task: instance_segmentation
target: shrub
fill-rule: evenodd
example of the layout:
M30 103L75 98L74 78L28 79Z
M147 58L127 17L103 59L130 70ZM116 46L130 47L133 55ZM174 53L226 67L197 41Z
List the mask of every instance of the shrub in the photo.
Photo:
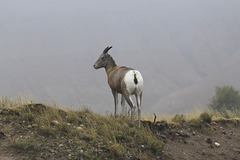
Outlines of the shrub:
M186 122L186 117L182 114L178 115L180 114L176 114L172 120L172 122L177 123L182 125L183 124Z
M201 114L199 118L204 122L210 123L212 120L213 115L206 112L205 112L201 113Z
M217 85L216 90L216 95L211 99L211 103L208 106L210 109L217 110L217 111L225 113L226 110L231 110L238 109L239 111L240 107L240 98L239 91L235 90L232 86L228 86L218 87Z

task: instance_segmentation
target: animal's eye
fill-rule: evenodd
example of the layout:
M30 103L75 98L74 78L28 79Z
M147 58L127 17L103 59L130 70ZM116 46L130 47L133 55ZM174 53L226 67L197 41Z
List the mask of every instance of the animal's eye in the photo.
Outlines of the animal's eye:
M105 57L102 57L101 60L104 61L105 61Z

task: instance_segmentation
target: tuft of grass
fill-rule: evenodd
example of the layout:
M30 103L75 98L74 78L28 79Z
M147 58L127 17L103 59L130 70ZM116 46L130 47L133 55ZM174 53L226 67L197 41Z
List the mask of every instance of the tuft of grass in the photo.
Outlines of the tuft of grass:
M40 127L42 128L38 128L38 130L37 130L39 135L43 136L49 138L47 137L51 138L55 138L57 134L56 131L56 129L52 127Z
M183 124L186 122L186 117L182 114L177 114L172 118L172 122L182 125Z
M122 157L124 152L125 152L125 148L120 144L118 143L116 143L112 145L109 147L109 149L113 157Z
M18 140L14 142L13 147L14 148L18 150L20 150L24 152L37 152L42 150L42 149L39 142L27 139L20 139L22 140Z
M211 114L212 114L214 119L222 118L231 119L237 119L235 118L239 119L240 117L240 110L235 109L233 110L227 110L223 112L215 110L211 110Z
M71 133L71 128L72 128L69 123L65 122L61 122L57 125L56 126L56 133L60 134L58 135L61 136L65 135L65 136Z
M189 123L189 124L191 127L200 128L202 127L200 120L196 118L192 119Z
M210 113L204 112L200 114L199 118L204 122L210 123L212 120L213 115Z

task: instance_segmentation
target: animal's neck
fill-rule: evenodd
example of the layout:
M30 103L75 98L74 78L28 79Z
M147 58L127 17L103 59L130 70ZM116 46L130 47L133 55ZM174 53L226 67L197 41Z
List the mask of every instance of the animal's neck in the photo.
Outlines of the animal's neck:
M117 66L115 62L111 56L109 62L105 68L107 74L108 76L110 72Z

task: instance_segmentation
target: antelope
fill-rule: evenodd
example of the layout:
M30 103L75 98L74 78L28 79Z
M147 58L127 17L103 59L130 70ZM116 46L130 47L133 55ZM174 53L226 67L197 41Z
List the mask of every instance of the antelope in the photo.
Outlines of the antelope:
M131 110L131 123L133 126L134 122L134 118L135 108L136 108L132 100L131 95L135 95L136 99L137 106L138 112L138 124L139 128L141 126L140 122L141 116L141 108L143 89L143 78L140 72L137 70L124 66L117 66L115 62L111 55L107 53L112 47L113 46L109 47L106 47L103 52L97 60L93 66L95 69L104 68L106 72L108 80L108 83L111 89L114 98L114 102L115 108L114 113L115 117L117 113L118 101L118 94L122 94L121 101L122 111L122 115L124 115L125 101L126 100Z

